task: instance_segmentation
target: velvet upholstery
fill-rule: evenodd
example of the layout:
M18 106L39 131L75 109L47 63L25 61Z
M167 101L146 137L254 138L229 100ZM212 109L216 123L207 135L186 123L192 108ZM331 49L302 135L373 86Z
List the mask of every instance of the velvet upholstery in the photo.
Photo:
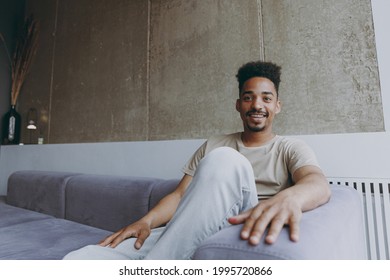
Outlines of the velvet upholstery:
M28 210L13 206L7 204L3 202L0 202L0 228L11 226L15 224L17 224L31 221L44 219L51 218L52 216L40 213L34 211Z
M65 214L65 188L68 180L77 173L48 172L36 171L23 171L11 174L8 181L8 186L13 186L12 188L8 188L7 193L7 203L11 205L51 215L60 218L64 218ZM35 182L32 185L31 182Z
M147 213L150 207L150 199L154 205L161 198L163 194L173 189L176 185L168 184L163 180L149 178L145 178L114 176L90 175L83 175L71 178L67 184L66 193L66 219L103 229L112 231L116 231L129 224L138 220ZM152 197L152 192L154 188L159 190L154 192Z
M151 178L93 175L56 172L18 171L9 178L7 199L0 198L0 259L60 259L71 251L90 244L95 244L104 237L144 215L164 196L175 189L179 180L164 180ZM194 259L365 259L365 243L362 212L362 204L355 189L347 187L337 186L332 188L332 197L330 202L316 209L303 214L300 233L300 241L296 243L289 240L288 228L284 228L276 243L268 246L263 242L257 246L251 246L239 238L240 226L229 226L204 241L195 253Z
M294 242L290 241L289 236L288 227L284 227L276 243L269 245L264 242L264 235L259 246L251 246L245 240L240 240L239 235L242 226L238 225L232 226L221 231L205 241L198 249L194 258L203 259L220 259L222 255L226 259L307 259L314 260L319 259L323 260L342 259L366 259L366 252L364 244L363 212L359 210L361 206L360 198L357 193L353 188L337 186L332 186L332 196L329 202L321 207L303 214L300 226L300 238L299 242Z
M102 239L102 237L107 236L110 232L87 226L33 211L20 208L5 204L4 201L0 201L0 259L6 259L10 260L19 259L48 259L60 259L68 252L76 249L86 244L95 243Z
M0 229L0 235L2 239L0 245L0 250L1 254L0 259L25 259L29 260L40 259L48 260L55 259L61 259L69 252L77 249L88 244L97 244L103 237L108 236L110 232L69 221L68 220L53 218L37 220L18 224Z

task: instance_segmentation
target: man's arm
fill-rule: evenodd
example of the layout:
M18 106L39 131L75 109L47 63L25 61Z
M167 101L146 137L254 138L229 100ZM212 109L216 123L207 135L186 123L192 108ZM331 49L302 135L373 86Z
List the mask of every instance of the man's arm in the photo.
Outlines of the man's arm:
M117 232L109 236L98 244L102 246L106 246L115 247L124 240L135 236L137 239L134 246L137 249L141 248L144 242L150 234L150 230L168 222L173 216L184 193L193 178L188 175L184 175L177 188L171 193L166 196L152 209L142 218L138 221L123 228Z
M257 245L260 241L260 239L268 226L270 226L268 233L264 240L268 243L274 243L284 225L289 225L290 229L290 239L297 242L299 238L299 225L301 218L303 212L313 209L327 202L330 197L330 189L327 181L320 168L313 166L305 166L296 170L293 176L294 185L280 192L274 196L260 203L255 207L236 216L230 218L229 222L233 224L245 223L241 232L241 238L248 240L250 244Z

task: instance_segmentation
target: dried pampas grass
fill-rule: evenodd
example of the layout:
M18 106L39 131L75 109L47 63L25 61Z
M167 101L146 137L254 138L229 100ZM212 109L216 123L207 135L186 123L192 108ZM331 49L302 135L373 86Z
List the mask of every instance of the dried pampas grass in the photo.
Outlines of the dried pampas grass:
M38 44L38 31L39 29L37 21L31 16L26 19L23 28L20 33L19 37L17 41L11 65L12 76L11 99L11 105L15 106L23 84L32 62L32 60L36 52Z

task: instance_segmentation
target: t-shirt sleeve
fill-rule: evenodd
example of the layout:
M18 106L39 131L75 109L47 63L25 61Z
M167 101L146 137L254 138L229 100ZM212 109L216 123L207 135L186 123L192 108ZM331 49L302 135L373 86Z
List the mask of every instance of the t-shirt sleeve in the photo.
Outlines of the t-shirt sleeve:
M193 155L190 159L185 165L182 170L185 174L192 176L194 176L196 169L198 165L201 160L205 155L206 151L207 142L205 142Z
M288 157L286 158L288 169L292 175L298 169L304 166L315 166L320 168L318 161L314 152L311 147L304 142L300 140L295 140L287 145L287 153L284 154Z

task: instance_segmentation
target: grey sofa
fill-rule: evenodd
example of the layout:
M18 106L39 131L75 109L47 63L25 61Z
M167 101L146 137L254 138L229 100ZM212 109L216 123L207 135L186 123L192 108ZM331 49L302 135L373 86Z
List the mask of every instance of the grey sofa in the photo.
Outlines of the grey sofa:
M0 198L0 259L16 260L21 259L60 259L69 252L89 244L95 244L109 234L140 218L164 196L175 188L179 180L165 180L152 178L94 175L59 172L31 171L19 171L12 174L8 180L7 196ZM257 246L251 246L239 238L240 226L230 226L204 241L194 255L194 259L365 259L365 244L361 204L359 196L353 188L334 186L332 190L332 197L329 203L314 210L304 213L301 225L300 241L295 243L288 239L288 228L284 228L276 243L268 246L263 242Z

